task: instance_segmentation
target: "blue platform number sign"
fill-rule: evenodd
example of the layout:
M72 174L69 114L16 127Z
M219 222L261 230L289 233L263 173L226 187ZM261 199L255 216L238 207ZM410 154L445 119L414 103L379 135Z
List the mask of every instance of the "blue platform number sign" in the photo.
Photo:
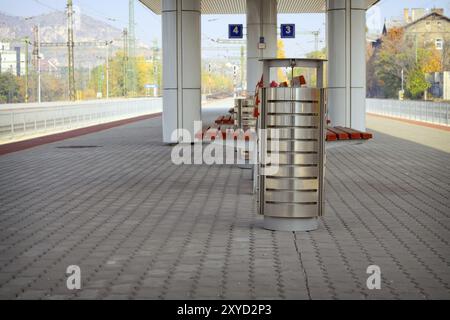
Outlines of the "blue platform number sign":
M229 27L229 39L242 39L243 37L243 25L241 24L230 24Z
M282 24L281 27L281 38L295 38L295 24Z

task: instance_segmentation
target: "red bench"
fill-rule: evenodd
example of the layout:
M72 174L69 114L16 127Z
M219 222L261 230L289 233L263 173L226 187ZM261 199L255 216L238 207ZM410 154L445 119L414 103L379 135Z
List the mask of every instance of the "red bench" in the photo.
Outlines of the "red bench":
M215 141L221 133L223 140L232 140L236 141L237 139L241 140L249 141L257 136L255 132L245 131L241 129L235 130L225 126L225 127L214 125L216 126L209 127L196 134L195 137L197 140L201 140L207 142L211 141Z
M363 132L349 128L340 127L336 127L334 128L328 128L327 131L327 136L326 140L329 142L336 141L359 140L369 140L373 138L373 133Z
M371 133L366 132L362 132L349 128L338 127L336 128L344 131L351 135L351 137L356 137L351 139L357 139L368 140L373 139L373 134Z
M329 132L336 135L337 140L349 140L350 138L349 134L344 131L341 130L336 128L328 128L328 132Z
M199 132L195 136L197 140L203 140L207 142L216 140L219 135L222 134L222 139L237 140L242 140L249 141L256 136L254 132L247 131L245 132L241 129L234 130L226 126L220 126L216 125L207 128ZM369 140L373 138L373 134L365 132L361 132L353 129L339 127L341 128L328 128L326 135L326 141L329 142L342 141Z
M234 125L234 120L232 115L224 115L217 118L214 126L208 128L196 134L196 138L199 140L212 141L216 140L217 136L222 133L222 139L231 139L236 140L244 138L246 141L250 141L253 137L253 133L244 132L240 129L235 131L229 127ZM326 141L329 142L342 141L369 140L373 138L373 133L363 132L353 129L339 126L337 127L328 127L326 134Z
M215 123L219 125L234 125L234 120L232 116L230 115L226 115L228 116L221 116L216 119Z
M327 130L326 139L326 141L337 141L338 139L337 135L333 132L331 132Z

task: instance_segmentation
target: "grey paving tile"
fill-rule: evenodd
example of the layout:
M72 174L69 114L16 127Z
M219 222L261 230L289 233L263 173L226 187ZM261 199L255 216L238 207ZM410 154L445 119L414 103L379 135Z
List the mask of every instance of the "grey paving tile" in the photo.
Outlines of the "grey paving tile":
M249 170L241 170L232 166L173 166L170 161L170 147L161 144L160 119L153 119L0 157L0 298L5 299L250 299L450 299L450 193L448 164L450 155L413 143L376 133L374 140L360 146L346 146L330 150L328 156L326 182L326 213L317 232L308 233L274 233L260 229L261 219L256 213ZM82 270L82 290L70 293L65 286L66 267L78 264ZM366 268L372 264L380 265L383 277L382 290L369 291L366 287ZM90 150L56 149L71 144L101 146Z

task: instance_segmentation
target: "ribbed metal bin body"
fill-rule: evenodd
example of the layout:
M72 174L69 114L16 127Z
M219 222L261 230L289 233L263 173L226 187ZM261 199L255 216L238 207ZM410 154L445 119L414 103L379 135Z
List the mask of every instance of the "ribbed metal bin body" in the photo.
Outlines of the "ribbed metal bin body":
M325 150L324 146L325 140L325 106L326 98L324 89L302 88L264 88L261 93L262 99L260 124L258 129L266 129L266 134L262 134L264 141L260 143L260 155L266 154L270 158L278 158L278 171L261 174L264 169L270 169L274 164L259 163L259 212L267 217L284 218L317 218L323 214L323 195ZM278 140L278 144L273 144L273 139Z
M254 116L254 104L253 99L241 98L237 98L239 99L235 99L235 111L236 127L243 129L256 128L256 119Z

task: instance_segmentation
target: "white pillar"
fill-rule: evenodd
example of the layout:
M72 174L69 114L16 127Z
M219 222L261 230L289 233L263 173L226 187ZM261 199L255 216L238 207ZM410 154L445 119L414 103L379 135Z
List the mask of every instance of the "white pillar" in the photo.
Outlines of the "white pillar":
M249 95L254 95L255 87L260 80L263 72L262 63L258 61L263 58L276 58L277 54L277 0L247 0L246 5L247 3L247 90ZM264 37L266 46L266 49L259 49L258 45L260 41L260 37Z
M201 0L162 0L163 45L163 143L176 143L182 140L188 142L187 136L176 139L172 139L173 132L177 129L184 129L190 132L191 142L194 138L194 121L201 121Z
M350 127L359 130L365 131L366 127L366 109L365 102L366 96L366 62L365 58L366 38L366 0L327 0L328 49L328 53L329 65L328 69L329 105L329 114L332 125Z

